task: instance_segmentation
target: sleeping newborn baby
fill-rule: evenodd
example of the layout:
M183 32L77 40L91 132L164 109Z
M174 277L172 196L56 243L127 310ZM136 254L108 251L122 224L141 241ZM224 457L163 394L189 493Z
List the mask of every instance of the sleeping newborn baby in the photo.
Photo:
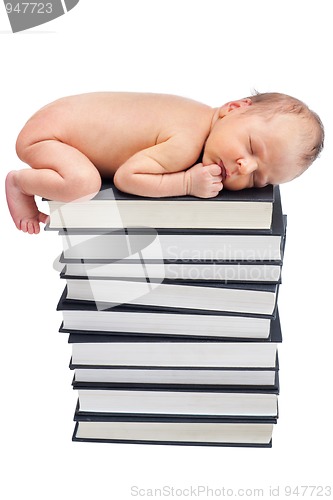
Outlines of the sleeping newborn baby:
M217 109L186 98L171 95L103 92L65 97L47 105L30 118L18 136L16 148L19 158L33 168L9 172L6 181L6 193L9 210L17 228L29 233L38 233L40 222L45 223L48 216L37 209L35 195L63 202L92 197L100 190L102 178L112 178L116 187L124 192L151 197L190 195L203 198L215 197L223 188L233 190L277 184L289 181L300 175L317 157L323 147L324 131L319 117L302 102L288 95L276 93L266 93L228 102Z

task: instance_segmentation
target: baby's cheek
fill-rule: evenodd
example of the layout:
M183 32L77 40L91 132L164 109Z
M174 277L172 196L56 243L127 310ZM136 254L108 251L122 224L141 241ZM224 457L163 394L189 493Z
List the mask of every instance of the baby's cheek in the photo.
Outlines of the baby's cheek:
M250 184L250 180L248 176L236 176L234 177L226 178L223 183L223 185L225 189L234 190L241 190L250 187L249 184Z

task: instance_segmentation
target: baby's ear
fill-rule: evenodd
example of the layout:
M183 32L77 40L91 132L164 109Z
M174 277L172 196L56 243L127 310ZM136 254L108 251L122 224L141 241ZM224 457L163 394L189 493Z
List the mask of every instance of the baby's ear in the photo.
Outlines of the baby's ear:
M219 111L219 115L221 118L227 115L229 112L252 105L252 100L249 98L245 98L235 101L231 101L227 103L222 106L221 107Z

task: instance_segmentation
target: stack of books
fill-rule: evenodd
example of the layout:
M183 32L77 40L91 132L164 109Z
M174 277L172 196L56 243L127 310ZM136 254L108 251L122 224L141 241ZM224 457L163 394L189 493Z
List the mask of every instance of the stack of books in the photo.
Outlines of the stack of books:
M73 387L78 393L73 440L87 441L229 446L271 446L272 432L278 417L278 345L282 339L277 303L285 241L286 219L282 212L279 186L233 192L224 190L214 199L187 197L148 199L121 193L113 185L105 185L93 200L63 204L50 200L50 229L58 230L63 242L61 277L65 287L57 309L62 312L63 320L60 330L68 333L72 351L70 367L73 371Z

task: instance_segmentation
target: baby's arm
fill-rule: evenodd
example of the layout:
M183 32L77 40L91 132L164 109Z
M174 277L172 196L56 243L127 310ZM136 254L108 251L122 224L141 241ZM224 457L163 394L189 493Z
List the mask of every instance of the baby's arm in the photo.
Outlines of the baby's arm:
M217 165L211 165L205 166L198 164L189 169L201 152L186 149L184 137L181 142L176 138L172 138L167 141L142 151L134 155L116 170L114 181L117 188L128 193L151 197L160 197L190 195L206 198L215 197L222 188L221 168Z

